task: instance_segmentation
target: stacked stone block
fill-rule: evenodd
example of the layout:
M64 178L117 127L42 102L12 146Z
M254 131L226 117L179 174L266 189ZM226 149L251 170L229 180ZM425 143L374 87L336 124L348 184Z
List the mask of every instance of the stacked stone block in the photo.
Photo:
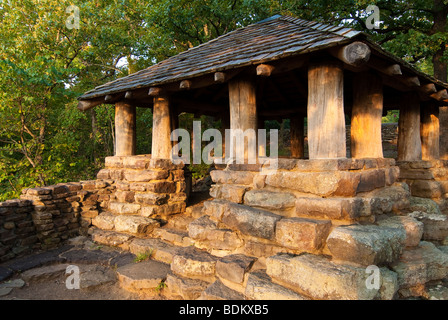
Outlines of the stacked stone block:
M151 155L140 155L136 156L121 156L107 157L105 168L98 173L97 178L103 181L111 181L115 191L109 195L108 204L103 208L103 212L93 220L93 225L104 231L117 232L142 237L146 237L152 234L154 230L167 222L170 216L185 212L189 190L191 186L189 177L184 164L175 164L166 159L151 159ZM97 233L94 237L105 237L106 233Z
M425 161L401 161L396 164L400 167L400 180L405 182L409 185L412 196L422 198L426 198L431 199L439 205L441 211L447 214L448 212L448 160L429 160Z
M228 279L223 279L216 273L219 281L250 298L258 297L257 292L269 288L285 297L320 299L391 299L397 296L397 292L402 296L416 295L417 289L433 281L439 281L448 275L447 255L430 243L422 241L426 226L410 212L410 193L406 184L398 182L399 170L393 159L355 159L311 160L278 159L278 170L264 171L271 163L260 165L237 165L217 166L218 170L212 171L211 175L214 182L210 193L215 199L204 203L203 215L189 224L189 235L195 242L195 246L206 250L215 256L230 257L235 254L247 257L257 257L257 263L266 271L266 275L254 270L247 271L245 280L239 284L243 289ZM379 269L380 285L372 289L366 286L368 266L375 266ZM428 276L420 276L418 280L411 279L415 264Z
M29 252L31 250L35 247L38 240L36 233L36 229L33 223L31 213L33 210L32 202L28 200L16 200L8 200L4 202L0 202L0 262L8 260L20 254Z

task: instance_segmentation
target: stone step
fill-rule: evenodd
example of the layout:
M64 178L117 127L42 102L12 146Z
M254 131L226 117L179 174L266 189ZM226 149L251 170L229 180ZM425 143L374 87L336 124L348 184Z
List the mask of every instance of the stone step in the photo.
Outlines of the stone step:
M426 241L443 241L448 238L448 216L441 214L434 214L416 211L409 214L409 216L414 218L422 222L424 226L423 229L423 234L422 239Z
M116 247L120 248L124 250L129 250L129 246L132 239L134 239L135 236L119 232L99 229L95 228L90 228L89 232L93 241L97 243L109 246Z
M167 276L167 278L165 282L167 286L167 293L174 298L179 298L186 300L195 300L199 298L204 290L211 284L208 282L197 279L192 279L183 277L170 272Z
M130 291L149 290L153 290L162 288L162 284L166 279L167 275L170 270L170 266L164 263L152 260L147 260L141 262L133 263L120 267L116 271L120 285L125 289Z
M245 299L244 295L236 291L229 288L223 284L220 280L216 280L204 290L198 300L243 300Z
M301 295L320 300L370 300L374 299L391 300L395 295L398 289L397 280L397 274L384 267L377 269L377 274L373 279L370 271L366 268L332 262L329 258L321 255L304 254L297 256L286 254L279 254L269 257L266 261L266 272L272 278L273 282L281 285Z
M417 247L405 249L399 260L391 264L391 269L398 274L398 283L400 287L400 291L404 296L411 295L414 288L420 287L428 282L443 279L448 276L448 254L445 253L437 248L434 244L422 240Z
M406 231L402 228L398 228L385 226L369 225L352 225L348 226L340 226L333 229L327 239L327 246L334 259L341 261L346 261L360 265L366 266L373 265L384 265L392 262L398 259L406 242Z
M149 218L141 216L135 215L117 215L111 212L103 212L93 219L92 220L92 224L98 228L104 230L122 232L131 234L136 235L147 235L151 233L154 229L160 227L160 223L156 220Z
M227 229L219 229L216 222L210 219L210 216L205 215L192 221L189 225L188 229L188 233L190 238L195 241L195 246L200 248L204 248L212 250L234 250L242 246L243 242L235 232L231 230Z
M189 246L194 244L194 243L190 237L188 236L188 232L181 230L172 228L168 228L165 227L157 229L154 232L154 236L159 238L172 244L179 246Z
M171 270L177 275L187 278L197 279L209 282L215 281L216 264L218 260L218 257L212 255L205 251L200 250L192 246L180 249L174 256L171 265Z
M136 255L146 254L150 255L152 259L168 264L170 264L173 260L173 258L182 247L176 246L162 240L153 238L143 239L138 238L134 238L131 242L129 246L130 252Z
M203 214L202 209L203 211L204 205L203 203L199 203L201 204L197 204L190 206L189 205L186 209L186 214L187 214L193 218L196 219L202 216Z
M293 291L278 284L272 282L272 279L267 275L265 271L259 270L260 271L250 272L246 286L245 293L246 298L253 300L308 300L308 298Z
M180 230L188 232L188 226L195 218L185 214L179 214L169 218L168 222L166 225L167 228L171 228Z

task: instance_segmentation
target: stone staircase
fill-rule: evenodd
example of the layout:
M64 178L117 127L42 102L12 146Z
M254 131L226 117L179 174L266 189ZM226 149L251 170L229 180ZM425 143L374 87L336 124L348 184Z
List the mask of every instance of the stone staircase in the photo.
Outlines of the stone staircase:
M395 216L385 216L373 224L336 224L332 221L310 216L284 217L262 208L256 208L223 200L215 199L187 208L185 213L173 216L166 222L142 216L138 214L118 215L113 212L104 212L94 219L90 234L95 242L127 250L139 257L149 258L141 262L118 268L117 272L121 285L130 291L163 293L169 299L255 300L350 299L362 300L379 299L391 300L399 297L407 297L419 294L419 290L428 283L445 279L448 274L448 252L440 249L430 242L421 241L424 233L424 224L411 215ZM378 266L379 283L371 288L366 285L370 275L366 268L371 265Z

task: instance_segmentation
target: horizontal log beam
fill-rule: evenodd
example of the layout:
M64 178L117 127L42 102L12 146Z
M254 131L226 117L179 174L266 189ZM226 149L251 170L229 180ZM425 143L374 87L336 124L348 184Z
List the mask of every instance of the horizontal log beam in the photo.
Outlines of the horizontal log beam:
M438 101L443 101L448 99L448 93L446 89L444 89L430 95L431 97L432 98Z
M192 81L190 80L184 80L180 82L179 87L180 90L188 90L192 88Z
M162 88L158 87L150 87L148 93L149 96L153 97L158 96L162 94Z
M431 94L436 93L437 91L435 84L431 83L427 83L429 84L425 84L420 87L419 90L421 93L430 95Z
M337 58L346 64L355 67L359 67L365 64L369 61L371 55L371 51L369 46L362 42L357 41L338 48L330 49L330 53Z
M412 88L419 87L420 87L421 84L419 78L416 76L412 76L410 77L405 77L399 78L402 83L407 86Z
M104 103L104 99L101 97L100 99L88 100L79 100L77 108L81 111L86 111Z
M275 68L274 66L267 64L261 64L256 67L256 74L259 76L266 76L264 77L270 76Z

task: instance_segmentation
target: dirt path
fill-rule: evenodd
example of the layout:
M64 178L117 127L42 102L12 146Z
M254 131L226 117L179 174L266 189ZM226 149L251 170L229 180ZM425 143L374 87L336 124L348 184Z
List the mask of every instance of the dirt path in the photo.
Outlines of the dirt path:
M146 295L129 292L121 288L115 272L116 268L133 262L135 258L134 254L96 245L84 236L69 240L67 245L54 250L43 252L12 260L0 265L0 300L14 300L18 299L41 300L141 300L146 299L159 300L164 298L159 295ZM72 288L74 283L70 277L74 275L73 268L67 270L67 266L74 266L78 268L80 280L80 288Z

